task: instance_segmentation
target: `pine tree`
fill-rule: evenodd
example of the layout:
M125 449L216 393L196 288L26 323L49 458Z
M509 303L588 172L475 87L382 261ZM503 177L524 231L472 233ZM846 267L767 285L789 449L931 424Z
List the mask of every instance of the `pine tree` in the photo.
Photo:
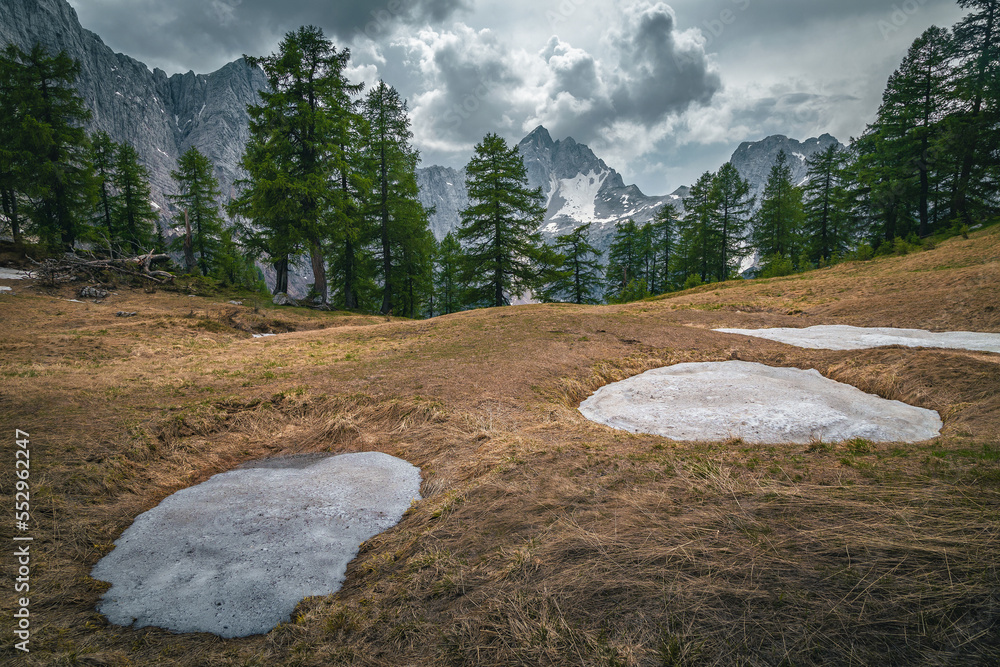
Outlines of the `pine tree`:
M362 114L367 124L368 152L371 158L371 181L374 185L371 208L377 223L380 244L383 291L380 311L384 314L400 310L396 301L400 299L406 302L403 312L415 313L414 294L420 291L416 286L426 284L429 268L430 251L427 215L419 201L415 172L419 156L409 143L412 136L406 105L394 88L381 81L366 96Z
M94 191L87 156L88 140L82 125L91 117L73 86L80 71L80 64L63 52L53 56L37 43L28 54L9 44L4 51L3 77L13 88L13 146L15 157L0 161L12 163L8 168L24 200L33 230L46 245L71 249L87 225L86 217Z
M212 272L220 247L223 228L224 224L218 208L218 200L220 196L218 182L214 175L212 162L193 145L178 159L178 170L170 172L178 187L178 194L170 198L180 212L178 222L184 223L186 213L192 229L192 246L197 255L198 266L202 275L207 276ZM176 250L183 237L176 240L174 245Z
M434 277L437 306L439 313L448 314L460 311L462 304L462 296L464 289L460 279L460 274L463 256L461 246L453 234L449 232L440 243L436 257L436 268Z
M227 212L235 219L238 234L246 250L253 258L260 259L266 257L274 268L276 276L273 294L288 293L288 268L301 251L303 241L293 215L298 208L291 199L293 192L289 178L279 170L280 156L276 150L279 142L269 140L264 129L251 121L251 135L241 161L241 166L247 175L235 183L241 194L227 205Z
M97 209L95 217L95 222L104 229L102 233L109 251L114 257L116 233L114 222L115 215L113 201L114 197L113 186L117 146L106 132L97 132L92 136L90 150L90 161L94 171L94 175L97 191Z
M605 294L609 302L621 299L631 284L644 279L642 261L642 242L640 230L637 224L631 219L626 222L618 224L608 251L608 260L605 271Z
M672 204L665 204L657 212L651 224L652 238L652 249L656 271L650 278L650 291L654 294L659 294L671 291L675 288L676 238L678 224L678 214L676 206Z
M118 243L134 253L152 250L156 236L156 226L158 215L152 205L150 197L149 172L139 161L138 153L129 143L116 146L114 169L111 180L117 194L112 199L112 217L115 234L112 238L112 243Z
M274 181L258 182L269 194L243 210L260 212L259 205L271 210L263 221L288 221L296 227L296 237L301 238L310 255L317 301L324 305L328 300L325 258L327 244L336 236L343 245L346 275L343 286L345 307L354 308L358 305L353 272L356 260L353 255L361 241L358 229L363 213L357 199L365 188L353 180L357 170L349 158L359 143L355 95L361 92L362 85L349 84L344 73L350 58L349 50L337 50L318 27L308 26L286 34L277 53L262 57L245 57L250 67L262 67L271 89L261 92L262 105L249 107L251 134L257 146L247 157L272 161L273 172L253 165L248 171L261 177L273 177ZM276 206L268 206L263 202L275 203L274 196L280 190L287 195L286 201Z
M747 239L747 229L755 199L750 194L750 184L741 177L734 166L727 162L720 169L714 177L711 193L711 207L709 218L711 225L711 237L715 242L711 248L713 272L715 278L720 281L728 280L733 269L737 267Z
M997 160L1000 149L1000 0L957 0L960 7L971 10L954 28L954 53L960 60L959 71L958 96L963 108L955 120L957 140L953 148L960 157L960 168L953 196L953 209L967 224L971 224L977 209L994 208L997 203L994 178L998 176Z
M833 144L822 151L814 154L807 159L808 183L803 187L804 207L803 231L805 235L810 259L817 263L829 260L846 249L853 236L849 206L848 178L846 170L848 154L838 146Z
M529 190L524 164L516 146L510 148L500 136L490 133L476 146L474 156L466 168L466 183L471 205L460 213L462 221L458 236L466 250L461 280L468 285L468 304L507 305L507 295L519 296L544 284L543 267L546 251L537 228L544 216L541 189Z
M764 191L762 205L756 217L755 226L752 237L754 245L764 258L764 269L769 264L776 261L795 258L799 250L799 238L803 216L802 190L793 185L791 172L785 152L780 150L775 164L772 168Z
M714 251L718 244L713 223L713 219L716 214L716 207L713 195L715 176L712 172L705 172L691 188L688 196L684 201L687 214L679 223L680 241L679 264L683 276L697 275L701 282L707 282L711 275Z
M25 68L17 56L19 52L8 49L0 52L0 201L3 215L16 244L22 244L22 205L28 185L27 172L34 156L25 146L26 138L21 129L26 111L24 98L26 94Z
M602 266L599 260L602 253L590 243L590 223L575 228L571 233L556 237L555 249L562 257L561 267L554 272L553 281L547 285L542 295L544 301L566 301L578 304L595 304L600 302L599 296L602 282Z

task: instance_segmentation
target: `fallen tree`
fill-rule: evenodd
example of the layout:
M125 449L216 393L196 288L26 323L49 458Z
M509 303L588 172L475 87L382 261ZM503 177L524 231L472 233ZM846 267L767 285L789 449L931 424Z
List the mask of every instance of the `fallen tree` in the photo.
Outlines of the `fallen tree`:
M44 283L53 284L76 281L86 277L99 282L101 273L109 272L124 276L140 277L158 284L167 284L172 282L175 276L166 271L152 269L154 262L169 261L169 254L154 254L151 250L148 254L131 257L92 259L69 253L60 258L51 258L40 262L31 260L39 268L31 270L33 275Z

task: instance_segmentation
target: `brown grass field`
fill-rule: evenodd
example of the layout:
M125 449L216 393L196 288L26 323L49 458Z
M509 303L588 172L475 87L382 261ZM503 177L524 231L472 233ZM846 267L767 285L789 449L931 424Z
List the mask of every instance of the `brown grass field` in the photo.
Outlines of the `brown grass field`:
M1000 665L1000 354L895 347L855 352L814 351L712 332L710 328L845 324L1000 332L1000 226L916 254L848 264L786 278L726 283L623 306L540 305L483 310L418 321L226 303L229 298L122 287L102 303L71 303L79 286L53 289L5 281L17 294L0 297L1 544L0 663L15 665L369 665L391 667L426 665ZM338 594L303 600L292 619L265 635L238 639L111 626L94 608L107 586L88 572L135 517L178 490L253 459L301 453L376 450L404 458L423 469L422 497L396 527L364 544ZM812 369L868 392L939 411L945 424L941 438L919 444L825 443L761 446L740 442L679 442L622 432L588 422L575 410L580 401L601 385L670 363L733 359ZM30 432L32 527L30 654L14 650L14 428ZM250 331L289 332L273 338L252 339Z

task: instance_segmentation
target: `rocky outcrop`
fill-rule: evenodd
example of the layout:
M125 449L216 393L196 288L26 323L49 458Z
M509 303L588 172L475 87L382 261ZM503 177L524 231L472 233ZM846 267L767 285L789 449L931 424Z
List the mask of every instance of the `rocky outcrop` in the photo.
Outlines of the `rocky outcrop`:
M759 208L764 190L771 170L776 162L779 152L783 150L786 154L788 164L791 170L793 185L804 185L807 180L807 169L806 160L814 154L825 150L831 145L841 145L837 139L827 133L817 138L810 138L803 142L780 135L774 135L757 142L744 142L735 151L730 162L750 184L752 193L756 198L756 206Z
M191 146L195 146L214 163L225 202L238 175L238 163L249 135L247 105L259 102L258 91L266 87L266 80L261 70L250 68L242 58L208 75L197 75L192 72L170 76L158 69L152 71L144 64L128 56L114 52L95 34L82 27L73 8L64 0L3 0L3 20L0 24L0 44L14 44L26 51L39 42L53 53L64 50L82 66L76 88L93 114L88 129L106 131L115 141L133 144L150 172L151 198L161 212L161 223L167 223L172 216L167 196L177 191L169 173L176 169L177 157Z

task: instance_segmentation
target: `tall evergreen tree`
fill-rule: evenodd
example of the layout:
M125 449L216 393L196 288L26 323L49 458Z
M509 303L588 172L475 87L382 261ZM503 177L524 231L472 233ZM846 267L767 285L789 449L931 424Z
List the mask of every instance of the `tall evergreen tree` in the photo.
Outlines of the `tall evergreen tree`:
M690 189L689 195L684 201L687 214L679 223L680 232L679 265L684 276L697 275L702 283L710 278L713 265L714 250L718 245L713 219L716 214L716 208L713 194L715 175L710 172L705 172Z
M764 190L762 204L756 218L753 239L754 245L765 259L765 266L771 262L780 259L794 258L799 250L799 238L803 216L802 190L793 185L791 171L784 151L780 151L770 173Z
M728 280L733 269L737 267L747 239L747 229L755 199L750 194L750 184L741 177L734 166L728 162L720 168L714 178L710 195L711 203L709 218L711 225L711 236L715 243L711 249L714 261L710 262L714 276L718 280L723 281Z
M618 224L608 251L608 260L605 270L605 294L609 301L619 299L626 291L629 285L644 279L643 270L642 243L640 228L632 219Z
M570 233L556 237L555 250L564 258L561 266L553 274L553 281L547 285L542 295L544 301L566 301L578 304L595 304L600 302L599 296L602 281L600 257L603 253L590 243L590 223L577 227Z
M1000 149L1000 0L958 0L959 6L970 11L954 28L954 53L960 60L958 96L964 106L955 121L958 128L956 150L960 156L960 170L954 191L954 209L969 225L973 220L973 214L985 204L992 208L997 204L995 179L999 175L997 165Z
M262 128L251 121L251 135L240 163L247 176L236 182L241 194L227 204L227 212L234 218L238 233L247 252L255 259L267 258L276 273L274 294L288 293L289 267L301 251L302 239L294 218L295 205L290 203L292 188L288 178L279 169L278 141L270 141Z
M178 221L184 223L186 214L192 229L192 247L197 256L198 266L203 276L211 275L220 247L224 223L219 211L219 203L220 191L211 161L192 145L178 160L178 170L170 172L178 187L178 194L171 197L172 201L180 211ZM178 238L175 242L175 247L182 240Z
M87 157L88 140L83 125L91 116L74 87L81 65L62 51L53 57L38 43L27 54L12 44L4 50L4 78L14 85L14 141L16 181L27 204L27 211L35 232L45 244L71 249L87 225L86 217L93 194L93 184Z
M803 229L811 261L818 263L831 258L845 249L852 239L853 233L849 209L850 203L848 176L846 171L848 154L837 145L833 144L822 151L815 153L807 159L808 183L803 187L804 205Z
M26 146L26 138L22 129L26 108L25 99L27 91L26 69L19 59L20 52L8 49L0 52L0 201L2 212L16 244L22 243L22 206L29 182L27 172L34 157Z
M139 161L138 152L129 143L116 146L114 169L111 180L117 194L113 197L112 212L115 234L112 238L113 243L119 243L124 247L135 253L152 250L155 245L158 215L153 207L150 197L149 172Z
M263 57L245 57L250 66L263 68L271 89L261 92L262 105L250 106L251 133L260 149L249 156L273 161L272 177L281 183L267 182L260 184L272 192L283 189L288 197L282 205L271 210L268 221L290 221L307 247L313 268L314 288L318 301L325 304L328 299L325 258L327 241L339 230L348 247L353 249L360 210L351 181L355 169L349 162L350 151L356 144L357 113L354 97L363 86L348 83L344 71L350 60L350 50L337 50L318 27L308 26L286 34L276 53ZM349 283L345 288L345 305L352 308L358 305ZM251 169L252 173L265 177L265 170Z
M377 223L381 254L383 285L381 312L385 314L398 310L394 293L408 301L407 312L414 313L413 293L416 285L424 283L428 275L430 251L427 216L419 200L415 172L419 156L409 143L412 136L406 105L394 88L381 81L367 93L363 107L363 116L367 124L368 151L372 164L371 181L374 185L371 208Z
M448 232L439 245L436 255L436 268L434 277L437 306L438 311L443 314L449 314L459 311L462 306L462 297L464 289L460 280L460 274L462 262L462 248L452 232Z
M469 304L507 305L508 295L517 296L544 284L543 267L546 251L537 228L544 216L541 189L529 190L524 164L516 146L510 147L496 134L490 133L476 146L474 155L466 168L466 183L471 205L461 212L462 224L457 236L466 249L462 277L469 289Z
M104 228L101 234L106 240L109 251L114 255L116 234L114 222L114 199L113 180L115 173L115 168L117 145L106 132L101 131L94 134L91 139L90 154L90 161L93 167L97 193L97 209L95 217L95 222Z
M671 291L675 288L675 268L676 260L675 253L678 224L678 214L676 206L672 204L665 204L657 212L651 224L652 236L652 252L657 270L650 278L650 291L654 294L659 294Z

